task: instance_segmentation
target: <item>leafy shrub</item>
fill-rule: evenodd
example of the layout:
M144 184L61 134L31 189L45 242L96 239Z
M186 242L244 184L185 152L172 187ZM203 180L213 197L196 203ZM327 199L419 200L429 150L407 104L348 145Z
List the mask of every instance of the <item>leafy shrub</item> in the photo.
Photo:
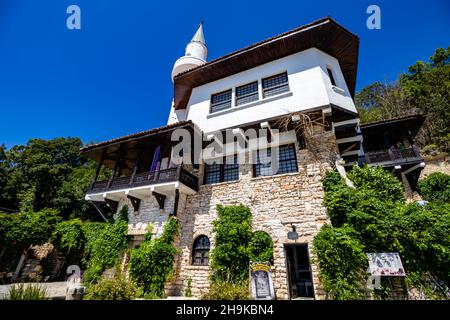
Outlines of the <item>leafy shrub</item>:
M128 207L124 206L121 210L115 222L106 224L103 229L102 232L95 237L87 247L89 256L88 267L84 274L84 281L88 284L95 283L99 278L102 272L108 268L113 267L118 259L120 253L127 248L128 218L127 220Z
M56 225L60 220L56 211L49 209L44 209L38 212L27 212L11 215L0 215L0 229L2 233L0 237L1 244L8 246L15 245L21 248L27 248L32 245L41 245L48 241L51 237Z
M87 292L83 299L90 300L129 300L134 299L137 295L138 290L137 289L133 282L126 278L121 271L116 269L116 275L112 278L99 280L97 283L88 287Z
M338 299L347 299L364 297L361 287L367 259L363 254L363 250L367 252L399 252L406 272L405 283L410 287L420 287L431 297L440 297L450 283L450 204L442 201L431 201L427 205L407 204L400 200L399 184L390 173L379 171L382 169L365 167L360 169L356 168L348 174L357 188L351 189L343 185L335 174L324 180L325 198L324 202L332 222L332 226L324 226L314 240L313 247L319 266L319 277L331 298ZM374 293L381 298L389 298L388 291L384 288ZM430 287L430 277L443 282L439 287ZM446 183L435 183L442 186Z
M67 254L74 253L80 253L84 251L86 243L86 239L83 230L82 222L78 219L72 219L74 220L60 222L60 223L56 225L55 231L53 235L53 244L61 251Z
M9 289L7 294L5 298L7 300L44 300L48 299L47 296L47 288L43 287L38 284L26 284L22 283L17 285L12 285Z
M367 258L364 252L364 246L359 242L353 229L347 226L339 228L335 228L325 224L313 240L313 250L317 257L319 263L320 273L319 277L323 284L325 291L331 294L331 298L339 300L362 298L362 294L360 288L364 281L365 269L367 262Z
M215 247L212 252L212 259L211 264L213 272L212 277L213 282L218 281L234 281L238 282L248 278L249 262L248 246L252 237L251 218L251 213L249 209L243 205L233 206L225 206L217 205L218 219L213 222L213 231L215 234Z
M418 186L419 192L425 200L430 201L439 201L450 202L450 176L442 173L437 172L429 175L426 179L419 181Z
M359 167L355 165L351 171L348 174L349 179L353 182L356 188L361 188L371 190L376 193L375 196L386 201L398 202L404 200L402 184L394 175L380 167L369 167L366 165Z
M267 261L273 264L273 242L270 236L266 232L261 231L254 232L248 248L250 261L257 262L263 262Z
M143 292L146 298L160 298L164 296L164 285L171 275L173 271L173 265L175 256L177 252L176 248L172 244L175 238L178 234L178 222L175 218L170 217L165 225L163 233L159 238L151 239L146 237L142 244L136 249L132 251L130 261L130 274L137 284L143 288Z
M231 282L229 281L217 281L211 284L208 293L201 297L202 300L246 300L250 299L249 294L249 286L248 281Z

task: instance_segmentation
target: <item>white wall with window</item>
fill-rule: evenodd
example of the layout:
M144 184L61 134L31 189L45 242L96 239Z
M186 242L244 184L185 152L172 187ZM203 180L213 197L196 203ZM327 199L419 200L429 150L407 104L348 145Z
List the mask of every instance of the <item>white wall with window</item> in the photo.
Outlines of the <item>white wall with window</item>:
M195 123L206 133L226 128L238 127L244 124L276 117L296 111L304 111L328 105L332 103L350 111L357 112L337 60L329 55L315 48L307 50L282 58L201 86L193 88L186 113L186 119L191 120ZM326 67L331 67L337 86L332 86ZM282 75L287 75L287 85L282 84L284 79ZM271 85L277 88L270 89Z

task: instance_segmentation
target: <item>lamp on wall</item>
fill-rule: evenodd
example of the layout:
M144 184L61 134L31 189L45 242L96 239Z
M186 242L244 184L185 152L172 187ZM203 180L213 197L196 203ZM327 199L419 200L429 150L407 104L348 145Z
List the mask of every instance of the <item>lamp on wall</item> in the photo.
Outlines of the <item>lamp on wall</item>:
M292 227L292 231L289 231L287 235L288 239L291 240L297 240L298 238L298 233L296 231L296 226L292 224L291 227Z

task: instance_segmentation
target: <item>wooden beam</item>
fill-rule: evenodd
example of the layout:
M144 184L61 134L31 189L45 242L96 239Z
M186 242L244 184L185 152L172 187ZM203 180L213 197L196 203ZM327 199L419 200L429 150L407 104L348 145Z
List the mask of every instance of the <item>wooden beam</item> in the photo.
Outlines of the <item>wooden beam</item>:
M96 169L95 175L92 183L91 184L90 190L93 190L94 186L97 181L102 166L105 158L105 149L103 149L101 156L100 161Z
M133 206L135 212L139 211L140 204L141 200L137 198L130 195L127 195L127 197L131 202Z
M142 148L139 153L134 165L132 175L130 179L130 187L133 184L135 176L137 172L140 165L142 156L144 149Z
M180 193L178 189L175 189L175 194L174 209L173 216L175 216L176 218L177 215L179 200Z
M108 181L107 188L110 188L112 182L117 172L117 171L121 156L121 152L122 146L120 146L116 157L114 166L110 179Z
M165 195L158 193L154 191L153 190L152 194L156 199L159 205L160 209L164 209L164 205L166 197Z
M90 203L94 206L101 216L105 222L108 222L108 220L105 216L100 204L102 202L94 201L90 201Z

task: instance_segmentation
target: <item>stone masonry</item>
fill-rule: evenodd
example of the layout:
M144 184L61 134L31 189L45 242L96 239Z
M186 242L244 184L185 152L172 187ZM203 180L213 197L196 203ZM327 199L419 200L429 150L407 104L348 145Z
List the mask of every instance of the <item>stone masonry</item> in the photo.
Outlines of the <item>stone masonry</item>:
M191 282L191 290L194 297L198 297L207 292L209 285L209 266L192 266L192 248L194 239L200 235L207 235L211 242L211 250L214 246L214 236L212 232L212 222L217 218L216 205L237 205L242 203L252 211L252 225L254 231L263 231L270 235L274 243L274 257L273 276L275 292L278 299L285 299L289 297L288 278L284 245L289 243L308 244L315 296L319 299L324 297L324 292L317 276L318 271L314 259L312 251L312 240L319 231L323 224L330 223L325 209L322 204L324 194L321 183L324 174L331 168L330 161L330 148L332 153L336 149L334 133L323 133L317 150L313 154L305 149L300 150L296 144L298 168L298 172L280 175L252 178L252 164L240 165L240 175L239 180L208 185L201 185L198 193L188 196L182 206L179 206L178 217L180 224L180 235L178 242L180 253L176 260L176 274L169 286L171 294L184 295L189 278ZM295 241L287 239L287 234L291 229L292 224L296 225L299 238Z

